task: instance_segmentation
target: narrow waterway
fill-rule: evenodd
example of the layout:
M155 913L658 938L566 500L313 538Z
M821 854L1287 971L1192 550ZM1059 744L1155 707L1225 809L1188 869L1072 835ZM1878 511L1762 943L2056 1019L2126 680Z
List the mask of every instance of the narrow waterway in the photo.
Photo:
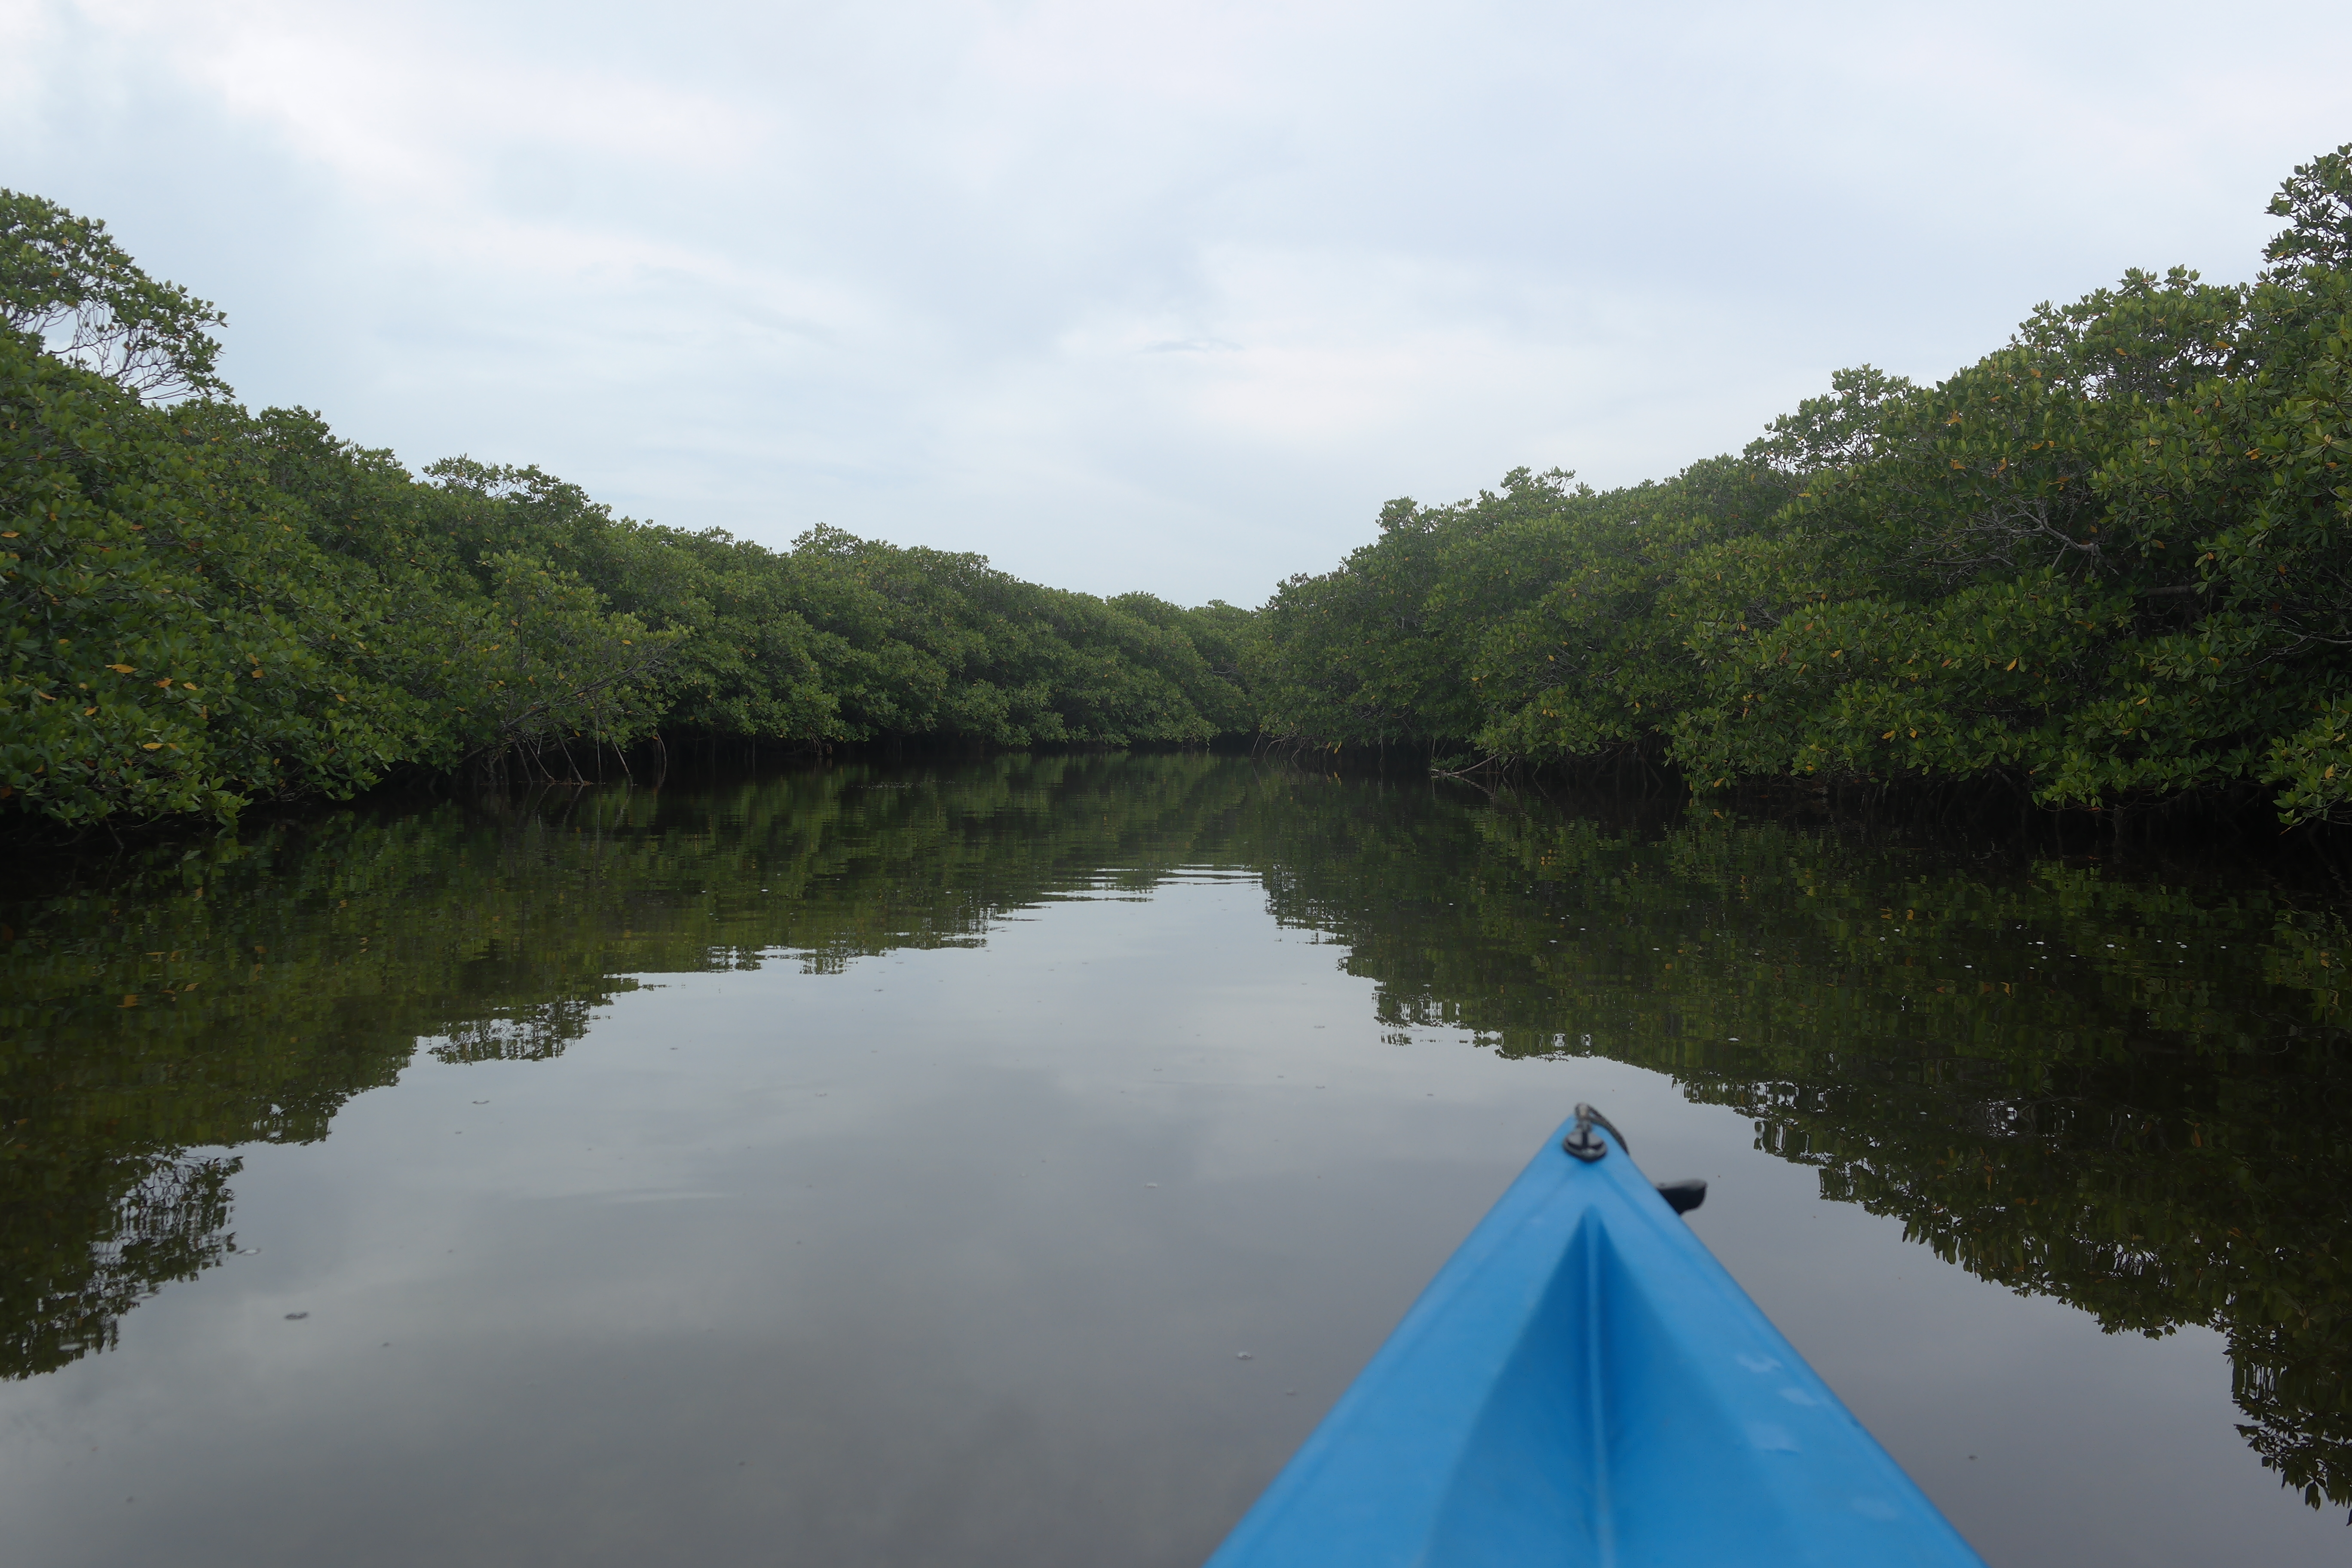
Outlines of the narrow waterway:
M2309 868L2073 857L1767 819L1654 816L1191 756L1007 758L949 767L830 768L730 783L331 813L16 879L0 900L0 1531L8 1561L39 1564L822 1563L1179 1568L1210 1551L1574 1101L1602 1106L1651 1176L1711 1182L1693 1228L1994 1565L2343 1562L2352 1488L2352 1147L2343 900Z

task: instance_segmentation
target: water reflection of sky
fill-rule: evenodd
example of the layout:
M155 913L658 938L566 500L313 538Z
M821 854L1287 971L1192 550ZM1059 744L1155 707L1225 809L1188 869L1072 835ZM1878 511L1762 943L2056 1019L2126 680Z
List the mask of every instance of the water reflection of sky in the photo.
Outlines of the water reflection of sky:
M996 921L982 946L885 952L821 974L783 955L754 970L646 976L558 1059L447 1065L421 1054L394 1087L351 1099L323 1142L243 1148L232 1226L243 1255L142 1305L113 1351L0 1390L0 1512L20 1562L208 1564L734 1562L1181 1564L1203 1557L1574 1100L1600 1102L1653 1177L1706 1176L1698 1233L1994 1564L2340 1561L2344 1524L2284 1493L2240 1437L2221 1337L2196 1328L2160 1340L2106 1335L2075 1308L1982 1281L1903 1238L1899 1223L1821 1198L1818 1173L1758 1150L1750 1118L1689 1100L1666 1077L1605 1059L1507 1059L1442 1026L1397 1034L1328 937L1276 923L1255 879L1203 873L1138 892L1105 878Z

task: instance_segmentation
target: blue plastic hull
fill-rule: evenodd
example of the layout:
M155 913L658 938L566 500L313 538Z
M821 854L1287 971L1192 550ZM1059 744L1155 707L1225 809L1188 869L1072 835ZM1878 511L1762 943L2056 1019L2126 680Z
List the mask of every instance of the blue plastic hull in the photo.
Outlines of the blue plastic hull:
M1927 1564L1981 1568L1980 1559L1761 1313L1612 1139L1606 1155L1588 1163L1565 1152L1558 1132L1440 1273L1360 1376L1211 1560L1210 1568L1471 1568L1547 1565Z

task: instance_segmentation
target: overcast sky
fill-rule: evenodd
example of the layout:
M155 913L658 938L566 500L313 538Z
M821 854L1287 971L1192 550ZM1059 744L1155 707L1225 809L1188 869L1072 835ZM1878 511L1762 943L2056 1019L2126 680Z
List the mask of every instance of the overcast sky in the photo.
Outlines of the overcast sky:
M102 218L142 263L227 310L226 374L248 404L300 404L415 467L445 455L541 464L632 515L781 543L820 521L871 536L980 552L1017 574L1076 588L1256 604L1288 573L1323 570L1370 534L1384 499L1458 500L1518 466L1562 466L1603 487L1661 475L1743 442L1844 365L1864 362L1932 379L1994 348L2038 300L2075 297L2136 265L2247 278L2274 225L2262 207L2293 164L2352 138L2352 5L2278 0L2252 13L2203 4L1744 5L1050 3L593 4L0 0L0 181Z

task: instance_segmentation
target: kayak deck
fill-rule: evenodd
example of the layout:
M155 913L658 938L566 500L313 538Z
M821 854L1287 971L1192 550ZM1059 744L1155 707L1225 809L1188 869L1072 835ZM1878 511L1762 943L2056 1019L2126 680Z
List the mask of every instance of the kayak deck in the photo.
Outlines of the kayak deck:
M1981 1568L1979 1558L1740 1289L1613 1140L1594 1155L1597 1118L1580 1106L1443 1269L1377 1355L1210 1562L1210 1568L1270 1568L1575 1564L1934 1564ZM1581 1136L1584 1158L1562 1146Z

